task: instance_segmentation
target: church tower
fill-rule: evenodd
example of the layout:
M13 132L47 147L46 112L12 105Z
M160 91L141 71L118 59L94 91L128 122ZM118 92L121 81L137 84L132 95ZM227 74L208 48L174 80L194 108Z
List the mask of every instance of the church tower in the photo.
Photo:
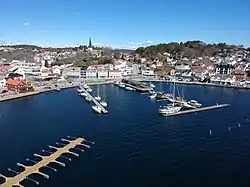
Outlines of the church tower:
M89 39L89 43L88 48L92 48L92 42L90 37Z

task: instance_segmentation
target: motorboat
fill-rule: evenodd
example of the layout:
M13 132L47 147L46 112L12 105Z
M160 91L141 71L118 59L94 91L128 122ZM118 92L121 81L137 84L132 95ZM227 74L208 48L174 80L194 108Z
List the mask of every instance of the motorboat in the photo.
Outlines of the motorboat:
M89 95L85 92L83 92L78 95L85 97Z
M85 97L86 101L90 102L91 100L92 102L92 98L88 96Z
M157 94L158 93L154 93L149 96L152 100L153 99L156 98Z
M101 107L95 105L91 107L93 108L92 109L97 113L101 114L102 112L102 111Z
M118 86L122 88L125 88L125 85L123 83L119 83L119 85Z
M151 88L155 88L156 86L154 84L150 83L149 85Z
M199 101L193 100L191 100L187 102L189 105L197 107L201 107L203 105L197 102Z
M101 101L100 103L103 107L107 107L107 103L105 101Z
M119 84L119 81L115 81L113 84L117 86L119 86L120 82Z
M91 88L87 88L87 91L91 93L92 91L92 89Z
M158 111L159 113L164 115L165 114L166 115L176 113L180 111L182 107L180 106L175 106L174 104L170 104L170 105L165 106L159 109Z
M88 89L89 87L87 84L83 84L83 88Z
M95 96L97 97L94 97L96 101L100 101L101 99L101 97L99 96Z
M125 87L125 89L130 91L134 91L134 89L130 87L126 86L128 87Z
M77 92L80 93L82 93L84 90L81 88L77 88Z

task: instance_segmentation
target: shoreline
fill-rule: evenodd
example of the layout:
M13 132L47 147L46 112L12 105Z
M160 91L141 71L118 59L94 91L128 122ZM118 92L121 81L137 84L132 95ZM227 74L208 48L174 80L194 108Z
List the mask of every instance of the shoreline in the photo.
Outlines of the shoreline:
M224 85L212 83L208 83L194 82L177 81L176 81L175 82L176 84L180 84L193 85L208 86L217 87L227 88L240 89L244 89L249 90L250 88L250 87L236 86L228 85ZM163 80L139 80L139 82L161 82L170 83L173 81Z
M74 83L70 85L60 86L50 89L38 89L34 91L25 93L10 94L8 95L0 96L0 103L3 102L12 100L19 99L31 96L48 93L52 93L58 90L55 89L57 88L61 89L60 90L76 88L80 83ZM112 82L94 82L90 83L88 83L86 84L90 86L95 85L101 85L112 84Z

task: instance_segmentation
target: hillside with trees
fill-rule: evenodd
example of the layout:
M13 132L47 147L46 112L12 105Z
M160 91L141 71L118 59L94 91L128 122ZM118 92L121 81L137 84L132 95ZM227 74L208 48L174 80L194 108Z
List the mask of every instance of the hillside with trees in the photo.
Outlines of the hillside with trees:
M145 47L140 47L135 50L135 54L136 53L143 57L148 57L153 58L160 54L164 53L168 53L177 58L180 57L194 58L198 57L209 56L215 56L223 52L230 52L235 51L240 49L244 49L243 46L228 45L225 43L211 44L207 44L201 41L188 41L184 43L183 42L179 43L175 42L167 43L162 43L157 45L153 45Z

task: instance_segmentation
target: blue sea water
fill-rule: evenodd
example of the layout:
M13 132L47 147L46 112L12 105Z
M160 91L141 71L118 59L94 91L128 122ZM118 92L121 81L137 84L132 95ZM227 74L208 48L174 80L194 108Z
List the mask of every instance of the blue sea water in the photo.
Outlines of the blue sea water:
M52 165L58 169L56 173L48 169L44 171L50 175L49 181L40 176L31 176L40 182L40 186L52 187L59 186L72 187L131 186L169 186L173 187L218 186L231 186L250 187L250 108L249 91L223 88L187 85L183 87L185 98L198 100L205 106L221 103L230 103L231 107L191 114L166 118L158 115L157 109L166 102L150 100L148 95L127 91L113 85L101 85L92 87L96 95L97 91L107 101L109 113L105 115L99 115L93 112L89 103L79 96L75 89L64 90L60 92L40 95L27 98L0 103L0 173L10 175L8 168L20 170L16 165L17 162L24 163L26 158L35 159L33 153L41 153L41 149L47 149L48 145L55 145L62 137L71 136L79 137L80 136L95 142L90 149L85 149L85 153L80 153L80 157L73 157L71 162L62 159L66 164L66 168L56 165ZM156 90L169 90L169 85L165 83L156 83ZM24 181L25 186L37 186L29 181Z

